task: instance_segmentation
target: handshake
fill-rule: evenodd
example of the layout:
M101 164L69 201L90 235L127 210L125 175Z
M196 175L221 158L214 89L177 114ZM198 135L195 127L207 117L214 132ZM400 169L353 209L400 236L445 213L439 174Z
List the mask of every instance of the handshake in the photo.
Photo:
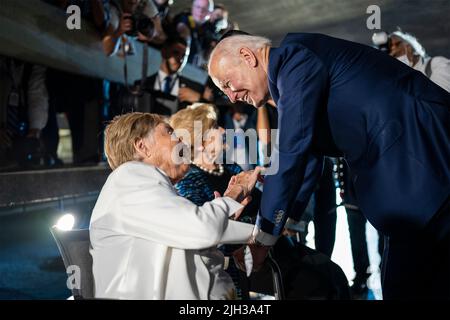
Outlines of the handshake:
M262 181L261 173L264 168L262 167L257 167L253 170L242 172L237 175L233 176L230 180L228 186L223 195L232 199L240 203L245 207L251 200L251 193L255 186L257 181ZM244 208L242 208L233 215L233 219L236 220L238 219ZM216 198L221 196L217 191L214 193Z
M241 203L245 207L251 200L251 193L255 186L257 181L262 181L261 173L265 169L262 167L256 167L254 170L246 171L232 177L226 190L223 195L231 198ZM248 245L245 245L233 253L234 260L238 268L250 275L252 271L258 271L264 262L270 248L270 246L266 246L256 243L252 235ZM237 220L241 214L244 208L242 208L231 217L235 220ZM215 191L215 197L220 197L219 193Z

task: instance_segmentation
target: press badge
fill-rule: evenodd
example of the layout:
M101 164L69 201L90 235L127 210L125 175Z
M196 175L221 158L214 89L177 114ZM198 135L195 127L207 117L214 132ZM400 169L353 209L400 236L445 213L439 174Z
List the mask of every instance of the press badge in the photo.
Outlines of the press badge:
M20 102L20 97L18 92L13 90L13 91L10 92L8 99L8 105L14 107L18 107Z

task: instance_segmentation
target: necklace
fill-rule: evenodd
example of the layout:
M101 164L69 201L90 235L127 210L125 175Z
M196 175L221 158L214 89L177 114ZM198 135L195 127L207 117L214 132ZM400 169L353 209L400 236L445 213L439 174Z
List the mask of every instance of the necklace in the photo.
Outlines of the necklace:
M219 163L218 168L214 169L209 169L202 166L198 164L192 163L203 171L209 174L217 176L222 176L224 172L224 168L222 164L220 164Z

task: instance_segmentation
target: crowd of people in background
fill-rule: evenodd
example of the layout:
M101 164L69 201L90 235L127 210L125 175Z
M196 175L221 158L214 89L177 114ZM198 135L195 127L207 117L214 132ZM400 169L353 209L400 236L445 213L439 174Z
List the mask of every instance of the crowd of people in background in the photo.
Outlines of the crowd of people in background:
M67 72L18 60L11 57L1 57L0 79L1 83L0 100L0 139L1 143L0 170L5 171L50 168L66 165L92 165L104 161L102 135L105 123L116 115L129 111L145 111L169 116L193 102L215 102L221 110L221 122L225 122L226 106L227 102L211 82L199 83L182 76L181 71L186 62L204 70L208 54L223 33L236 26L228 19L228 11L223 5L207 0L193 0L191 7L174 14L171 9L172 0L42 0L63 10L72 5L77 5L81 11L82 18L91 23L99 33L105 55L133 55L137 45L147 44L161 52L162 62L159 71L143 81L136 82L134 87L129 88L123 84ZM58 155L59 132L60 126L67 126L71 135L72 158L62 161ZM143 91L135 106L124 108L125 101L138 99L133 92L136 87ZM143 14L137 19L139 11Z

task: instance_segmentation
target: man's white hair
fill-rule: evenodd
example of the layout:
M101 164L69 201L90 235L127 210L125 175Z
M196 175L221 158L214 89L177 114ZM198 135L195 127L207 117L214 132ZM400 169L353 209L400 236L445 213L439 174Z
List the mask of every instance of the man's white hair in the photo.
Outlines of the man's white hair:
M226 38L220 41L213 50L210 55L208 66L208 70L210 70L211 62L216 54L220 53L229 56L234 57L238 57L239 53L239 49L243 47L247 47L253 51L256 51L267 46L271 46L271 40L267 38L259 36L247 35L235 35Z

